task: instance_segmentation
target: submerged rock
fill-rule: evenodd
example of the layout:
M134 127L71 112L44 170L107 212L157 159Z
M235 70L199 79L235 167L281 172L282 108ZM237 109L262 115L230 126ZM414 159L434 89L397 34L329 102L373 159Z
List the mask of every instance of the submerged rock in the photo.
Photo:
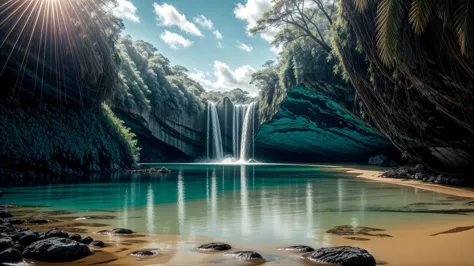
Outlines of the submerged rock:
M151 250L141 250L133 252L129 255L136 257L151 257L155 256L159 254L159 250L158 249L155 249Z
M311 247L303 245L297 245L295 246L290 246L282 249L284 250L294 252L311 252L315 250Z
M56 222L52 220L42 219L36 219L34 220L29 220L28 223L33 224L44 224Z
M225 256L229 256L234 258L236 259L249 261L247 260L264 260L264 259L259 253L252 251L233 251L235 252L231 252L225 253Z
M341 247L333 247L321 248L312 253L308 258L315 262L322 263L326 263L337 264L345 266L375 266L376 262L373 256L365 250L357 247L343 246Z
M135 233L133 231L129 229L120 228L116 228L110 231L111 234L131 234Z
M198 247L197 249L203 251L221 251L230 250L232 247L230 245L223 243L207 243L209 244L204 244Z
M91 253L90 249L85 245L81 243L65 238L58 238L54 237L38 241L32 244L25 248L22 255L26 258L31 259L42 262L53 262L57 263L64 262L69 262L77 260L85 257L90 255Z
M14 219L9 219L6 221L13 225L20 225L25 223L25 221L24 220Z
M358 235L367 236L387 237L391 237L391 235L378 233L372 233L375 232L380 232L385 231L385 229L381 229L368 227L360 226L355 227L350 225L342 225L340 226L336 226L326 231L326 233L337 235L350 236L354 236Z
M23 257L21 252L18 250L13 248L9 248L0 252L0 264L5 263L18 263L23 261Z

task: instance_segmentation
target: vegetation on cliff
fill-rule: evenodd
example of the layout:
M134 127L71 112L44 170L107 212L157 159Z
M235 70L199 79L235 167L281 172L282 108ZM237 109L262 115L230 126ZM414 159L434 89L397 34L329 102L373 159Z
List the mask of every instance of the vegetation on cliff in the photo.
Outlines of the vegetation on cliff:
M474 7L472 1L463 0L453 1L401 1L385 0L380 2L363 0L341 0L340 5L341 10L338 20L346 26L345 37L336 36L336 47L342 63L368 115L376 126L407 156L425 163L436 170L455 172L467 172L474 160L473 131L474 102L474 81L473 40L474 18L472 14ZM342 42L347 37L356 39L365 59L360 61L360 56Z

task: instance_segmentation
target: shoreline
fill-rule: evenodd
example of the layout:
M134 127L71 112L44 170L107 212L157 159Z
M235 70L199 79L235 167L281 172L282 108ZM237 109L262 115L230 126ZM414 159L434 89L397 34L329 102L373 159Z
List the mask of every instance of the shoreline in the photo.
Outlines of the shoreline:
M376 182L383 183L405 186L426 190L448 195L466 198L474 198L474 189L466 187L453 187L445 185L426 183L420 181L409 179L404 179L388 178L380 177L383 172L375 170L364 170L355 168L347 167L336 167L331 170L336 170L343 171L350 174L355 174L357 178L359 178Z

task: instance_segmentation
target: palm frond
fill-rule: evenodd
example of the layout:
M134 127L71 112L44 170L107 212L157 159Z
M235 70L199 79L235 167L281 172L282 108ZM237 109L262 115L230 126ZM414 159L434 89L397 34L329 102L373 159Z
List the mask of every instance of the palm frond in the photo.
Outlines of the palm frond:
M454 24L460 47L462 53L467 54L471 50L473 45L474 31L474 16L472 15L474 11L474 2L470 0L464 0L459 2L460 3L454 15Z
M359 11L364 11L368 8L370 0L353 0L354 4Z
M415 33L419 34L423 33L427 25L431 19L433 14L434 9L436 6L437 1L431 0L413 0L410 11L409 16L409 21Z
M392 60L396 53L397 47L399 40L401 30L403 26L403 21L406 15L405 4L398 0L381 0L378 6L377 11L377 45L379 52L381 58L384 63L390 65Z

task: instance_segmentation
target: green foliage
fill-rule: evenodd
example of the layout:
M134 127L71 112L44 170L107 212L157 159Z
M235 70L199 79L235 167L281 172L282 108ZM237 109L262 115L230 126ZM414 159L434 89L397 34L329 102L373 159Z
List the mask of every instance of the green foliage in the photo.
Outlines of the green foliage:
M151 112L162 117L169 115L179 116L185 113L192 115L201 112L204 108L199 98L204 91L201 85L187 76L187 69L181 66L171 66L169 60L165 57L157 52L157 49L147 42L141 41L132 41L129 35L121 38L118 42L117 48L120 52L121 61L119 74L120 76L120 82L112 101L113 105L120 108L131 109Z
M222 91L210 91L202 93L201 95L201 99L213 102L218 102L227 97L231 100L233 104L248 104L255 101L256 99L255 97L251 97L248 91L243 91L243 90L239 88L237 88L230 91L220 92Z
M140 151L142 149L138 146L136 138L135 140L136 135L129 130L131 129L124 126L124 122L115 116L110 107L105 104L101 104L104 111L112 129L119 134L121 142L124 142L136 162L138 162L140 158Z
M108 108L100 106L82 110L78 110L71 108L59 108L54 105L43 103L41 108L31 106L0 105L0 166L16 171L26 171L31 170L40 173L47 173L59 175L64 174L77 174L85 172L93 172L110 169L124 169L134 167L138 154L138 149L132 135L113 115Z

